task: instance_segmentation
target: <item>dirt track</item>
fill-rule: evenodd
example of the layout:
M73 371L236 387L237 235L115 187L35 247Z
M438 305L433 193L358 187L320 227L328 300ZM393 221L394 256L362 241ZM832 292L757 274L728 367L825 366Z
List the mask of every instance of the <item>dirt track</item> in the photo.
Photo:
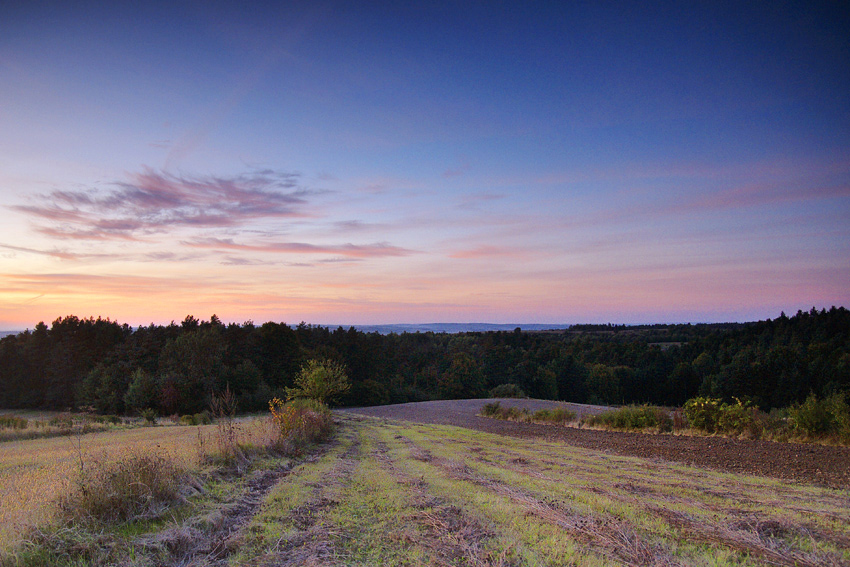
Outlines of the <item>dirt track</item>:
M448 424L493 433L518 437L534 437L612 453L678 462L724 471L772 477L792 481L813 483L836 488L850 489L850 448L817 445L731 439L720 437L698 437L616 432L511 422L475 416L484 404L492 400L472 400L436 401L340 410L370 416L426 423ZM565 405L580 415L604 411L603 407L572 404L557 404L548 400L501 400L503 406L527 407L532 410L555 405Z

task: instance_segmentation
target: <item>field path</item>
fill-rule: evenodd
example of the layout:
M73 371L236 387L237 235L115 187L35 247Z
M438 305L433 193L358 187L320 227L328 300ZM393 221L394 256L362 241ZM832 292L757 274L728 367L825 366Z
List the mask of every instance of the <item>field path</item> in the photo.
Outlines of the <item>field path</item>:
M526 407L531 410L564 405L579 415L600 413L607 407L562 403L540 400L476 399L433 401L361 408L345 408L337 411L353 414L423 423L451 425L514 437L543 439L617 454L664 460L724 471L750 474L839 488L850 488L850 448L820 445L732 439L723 437L703 437L606 431L547 425L512 422L476 416L485 403L499 401L505 406Z

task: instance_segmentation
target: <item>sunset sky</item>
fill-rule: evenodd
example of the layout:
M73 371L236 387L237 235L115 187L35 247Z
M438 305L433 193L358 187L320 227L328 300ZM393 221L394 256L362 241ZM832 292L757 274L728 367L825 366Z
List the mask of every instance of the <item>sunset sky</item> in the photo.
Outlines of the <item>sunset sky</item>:
M303 2L227 4L210 2L54 3L6 0L0 11L0 329L22 329L66 315L105 317L134 325L216 315L226 322L348 324L451 322L535 323L748 321L850 302L850 19L845 2L614 2L369 2Z

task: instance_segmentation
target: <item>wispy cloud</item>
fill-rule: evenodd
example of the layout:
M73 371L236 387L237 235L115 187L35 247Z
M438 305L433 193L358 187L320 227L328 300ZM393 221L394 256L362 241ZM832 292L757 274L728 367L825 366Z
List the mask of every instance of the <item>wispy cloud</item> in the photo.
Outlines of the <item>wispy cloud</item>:
M0 248L13 251L52 257L63 260L97 259L114 258L115 254L97 253L78 253L60 249L43 250L32 248L9 245L0 243Z
M329 254L351 258L406 256L415 253L415 251L391 245L387 243L378 243L362 245L353 244L323 245L300 242L279 242L244 244L236 243L232 239L210 238L201 238L180 242L187 246L199 248L253 252L293 254Z
M118 239L136 239L140 235L163 232L183 227L237 227L262 218L291 218L307 216L305 212L309 191L299 187L297 175L265 169L233 177L194 177L177 175L147 168L131 176L129 180L112 183L110 190L72 191L57 191L36 197L33 204L15 206L11 208L52 224L36 228L42 233L56 238L95 240Z

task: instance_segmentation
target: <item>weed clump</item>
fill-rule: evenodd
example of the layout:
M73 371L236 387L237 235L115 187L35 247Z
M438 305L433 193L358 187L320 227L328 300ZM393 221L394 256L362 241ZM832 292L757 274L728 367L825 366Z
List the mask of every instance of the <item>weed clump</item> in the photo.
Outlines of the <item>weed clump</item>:
M180 416L178 421L180 425L196 426L197 425L207 425L212 423L212 414L207 410L203 410L205 411L193 414L188 414Z
M582 419L582 424L628 430L654 429L660 432L670 432L673 428L673 419L665 409L656 406L646 405L629 405L617 409L608 411L594 416L587 416Z
M162 455L143 452L130 452L117 461L94 461L87 463L81 460L77 479L72 483L68 492L59 497L59 508L62 517L70 523L114 522L158 517L165 508L179 500L179 490L186 478L186 473L174 460Z
M332 435L334 428L332 415L327 405L317 400L309 398L297 398L288 402L284 402L277 397L269 402L270 412L279 432L278 449L286 455L301 455L309 445L325 441Z
M527 408L509 407L503 407L499 401L485 404L480 411L481 416L512 421L525 422L540 422L561 424L565 424L576 419L576 414L564 407L558 407L550 409L543 409L533 412L529 411Z
M27 419L12 415L0 415L0 429L18 429L22 430L27 428L28 423Z

